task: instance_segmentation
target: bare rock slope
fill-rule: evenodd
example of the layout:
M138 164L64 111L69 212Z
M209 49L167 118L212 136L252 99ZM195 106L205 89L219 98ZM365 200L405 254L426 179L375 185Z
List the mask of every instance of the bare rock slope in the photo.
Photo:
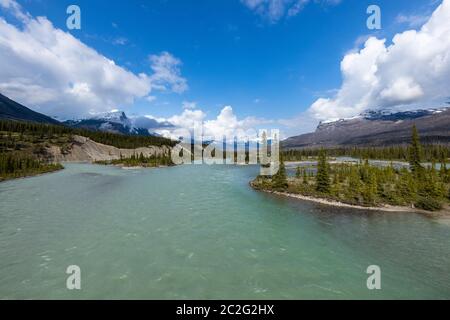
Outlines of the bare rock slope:
M399 145L409 143L411 135L411 128L415 124L419 131L423 142L428 143L435 143L450 144L450 108L440 110L421 110L410 112L387 114L374 113L362 115L353 119L348 119L325 123L321 123L315 132L289 138L282 143L284 148L292 149L301 148L336 147L359 146L380 146Z
M80 136L74 136L72 144L68 150L64 152L58 147L54 146L50 147L48 151L52 156L55 162L83 162L106 161L120 159L121 155L125 158L130 158L133 154L138 156L142 153L146 157L157 155L169 154L171 148L167 146L158 147L154 146L132 149L121 149L111 146L95 142L88 138Z

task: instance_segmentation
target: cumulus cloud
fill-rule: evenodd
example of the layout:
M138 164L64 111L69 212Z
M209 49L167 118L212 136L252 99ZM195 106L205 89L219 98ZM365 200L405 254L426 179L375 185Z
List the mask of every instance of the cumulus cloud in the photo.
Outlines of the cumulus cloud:
M395 35L390 45L386 45L386 39L369 38L360 51L347 54L341 62L341 70L343 78L342 86L333 98L320 98L310 107L309 112L318 120L335 119L354 116L368 109L387 108L423 108L440 106L450 95L450 22L450 0L444 0L424 25L418 30L409 30Z
M46 17L30 17L15 0L0 0L0 8L10 13L20 21L19 26L14 25L0 16L0 61L5 62L0 69L0 92L22 103L48 115L64 118L82 117L92 113L103 112L122 107L133 103L135 99L149 97L151 90L160 90L182 92L187 89L187 81L181 77L180 69L181 61L167 52L150 57L152 74L143 73L137 74L132 73L83 43L68 33L54 27Z
M211 119L206 119L207 115L205 112L199 109L194 110L190 109L185 109L181 114L166 118L158 118L151 116L146 117L155 120L161 123L169 123L173 126L169 128L162 128L155 131L159 134L170 138L177 139L180 137L189 137L193 132L194 128L203 130L202 135L208 140L223 137L236 137L243 140L246 138L255 138L259 126L272 123L272 121L251 117L247 117L243 119L238 119L231 106L225 106L215 118Z
M332 5L340 4L341 0L241 0L242 3L251 10L274 24L284 17L289 17L296 16L307 4L311 2Z

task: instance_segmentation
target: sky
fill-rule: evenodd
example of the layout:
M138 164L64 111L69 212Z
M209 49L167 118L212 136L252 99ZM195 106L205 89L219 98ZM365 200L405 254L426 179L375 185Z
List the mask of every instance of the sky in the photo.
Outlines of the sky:
M201 123L212 133L221 135L236 130L252 128L279 129L284 137L313 131L320 121L352 117L370 109L402 109L441 107L450 99L450 0L191 0L114 1L94 0L0 0L0 92L32 109L63 120L82 118L113 110L123 110L131 117L172 123L173 127L182 129ZM78 5L81 11L81 30L69 30L66 23L68 5ZM369 30L366 22L370 15L365 11L373 3L381 8L381 30ZM169 136L179 134L175 130L164 128L159 133Z

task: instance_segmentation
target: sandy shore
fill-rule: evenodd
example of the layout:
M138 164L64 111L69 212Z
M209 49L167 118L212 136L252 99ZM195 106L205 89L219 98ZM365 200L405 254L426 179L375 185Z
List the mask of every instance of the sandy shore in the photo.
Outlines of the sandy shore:
M259 191L286 197L293 198L305 201L312 202L324 205L343 208L348 208L352 209L369 211L390 212L399 212L418 213L427 215L431 217L442 218L450 219L450 211L448 207L440 211L436 212L431 212L415 208L408 207L404 206L396 206L386 205L378 207L369 207L354 205L349 204L327 199L301 195L302 194L297 194L285 192L272 191L257 189ZM252 182L250 185L253 187Z
M348 204L336 201L326 199L318 198L297 194L281 192L275 192L263 191L274 194L302 200L336 207L348 208L362 210L378 211L391 212L417 212L422 210L420 210L408 207L392 206L387 205L380 207L367 207L355 205Z

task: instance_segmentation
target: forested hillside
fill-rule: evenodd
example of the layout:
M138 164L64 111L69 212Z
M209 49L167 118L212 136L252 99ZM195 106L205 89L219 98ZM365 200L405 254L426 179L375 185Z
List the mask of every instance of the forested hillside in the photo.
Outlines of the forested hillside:
M86 137L96 142L124 149L134 149L142 147L155 146L166 146L170 147L174 146L176 142L165 138L148 136L128 136L117 134L91 131L79 129L74 129L59 125L43 124L37 123L0 120L0 180L32 175L53 171L63 168L60 164L53 163L53 158L48 152L48 148L53 147L58 147L62 153L68 152L73 141L73 135Z

